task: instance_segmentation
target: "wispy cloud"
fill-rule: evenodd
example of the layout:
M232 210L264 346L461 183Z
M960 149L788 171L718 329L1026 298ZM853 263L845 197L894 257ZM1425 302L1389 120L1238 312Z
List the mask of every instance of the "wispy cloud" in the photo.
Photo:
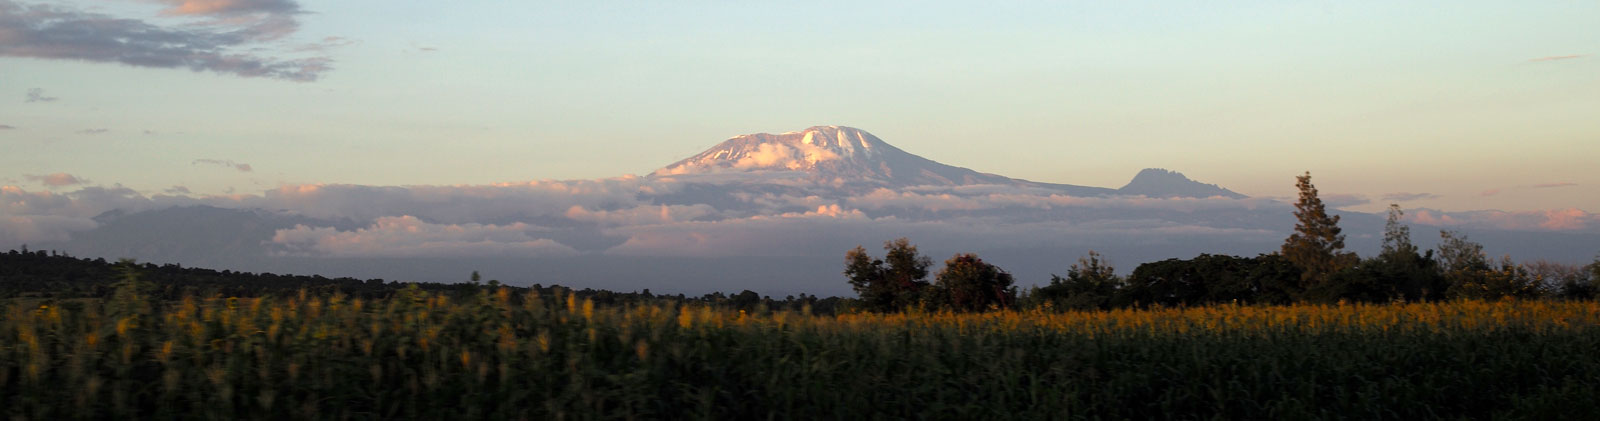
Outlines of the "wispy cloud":
M25 178L30 181L34 181L48 187L61 187L88 183L88 179L83 179L67 173L53 173L45 175L25 175Z
M27 91L25 102L29 103L44 102L54 102L60 98L45 96L43 88L32 88ZM4 51L4 45L0 43L0 52ZM0 20L0 24L5 21ZM1 25L0 29L4 29ZM1 11L4 8L0 8ZM0 19L4 19L1 16Z
M12 130L17 129L17 127L9 125L4 124L0 124L0 130Z
M1440 226L1466 226L1485 227L1508 230L1561 231L1582 231L1600 225L1600 214L1593 214L1576 208L1516 211L1484 211L1446 212L1431 210L1418 210L1409 220L1418 224Z
M1418 193L1399 192L1395 193L1389 193L1382 196L1383 201L1408 201L1432 199L1440 197L1439 195L1428 193Z
M0 56L116 63L138 67L181 68L247 77L263 77L305 82L314 81L331 67L332 60L327 57L283 58L264 55L258 47L297 31L299 26L295 17L303 12L293 0L158 0L171 6L161 13L167 16L197 18L200 22L165 26L145 20L88 12L65 6L42 4L24 4L9 0L0 0L0 51Z
M1489 189L1481 192L1479 196L1487 197L1494 196L1501 193L1502 189Z
M86 129L77 131L78 134L90 135L94 135L103 134L109 132L109 129L103 128L97 128L93 129Z
M180 185L175 185L163 191L168 194L189 194L192 192L187 187Z
M342 37L331 36L323 38L320 42L303 44L294 48L294 51L303 52L324 52L336 48L356 44L357 41Z
M207 159L197 159L192 162L192 165L199 165L201 164L231 167L241 172L250 172L254 170L248 163L237 163L231 160Z
M1581 58L1587 56L1586 54L1571 54L1567 55L1563 55L1549 56L1530 59L1527 61L1534 62L1538 62L1553 61L1574 59Z
M1558 182L1554 183L1548 183L1536 184L1532 186L1535 188L1553 188L1566 187L1577 186L1577 183L1567 182Z
M1367 204L1372 202L1366 196L1357 194L1323 194L1321 199L1326 205L1333 208L1337 208Z

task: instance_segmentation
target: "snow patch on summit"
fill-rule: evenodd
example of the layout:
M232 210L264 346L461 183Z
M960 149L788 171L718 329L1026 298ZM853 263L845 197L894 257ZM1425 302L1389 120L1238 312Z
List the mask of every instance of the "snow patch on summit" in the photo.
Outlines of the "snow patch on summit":
M819 126L796 132L787 132L775 135L766 133L736 136L705 152L656 171L653 175L672 175L716 172L730 170L743 172L765 170L815 172L823 162L846 160L859 165L879 157L878 148L873 144L883 142L859 129L836 126Z
M698 182L745 182L772 183L782 180L781 184L846 187L854 191L865 191L884 186L904 187L911 186L1003 185L1047 188L1082 195L1108 194L1114 190L1060 184L1036 183L939 163L904 151L863 130L841 126L815 126L802 131L777 134L763 133L735 136L701 153L662 168L650 175L656 178L674 178L691 177Z

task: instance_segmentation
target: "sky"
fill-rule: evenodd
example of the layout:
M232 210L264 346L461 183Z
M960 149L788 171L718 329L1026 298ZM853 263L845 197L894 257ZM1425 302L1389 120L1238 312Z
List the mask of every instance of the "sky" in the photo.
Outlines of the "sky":
M1119 188L1141 169L1160 166L1255 197L1291 197L1296 175L1309 170L1328 201L1373 212L1390 203L1452 211L1600 211L1600 117L1600 2L1005 2L447 2L239 0L0 1L0 184L33 191L69 191L90 186L121 186L149 195L249 195L301 184L448 185L602 178L649 173L735 135L839 124L863 129L902 149L939 162L1035 181Z

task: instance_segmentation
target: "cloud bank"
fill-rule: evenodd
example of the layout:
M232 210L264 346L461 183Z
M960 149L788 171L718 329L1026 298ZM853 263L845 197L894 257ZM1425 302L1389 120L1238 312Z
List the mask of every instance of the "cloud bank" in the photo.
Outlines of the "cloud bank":
M1600 228L1600 214L1591 213L1575 208L1523 211L1491 211L1445 212L1427 209L1418 210L1409 214L1406 218L1409 222L1430 226L1465 228L1490 228L1504 230L1585 232Z
M32 191L9 185L0 190L0 213L8 227L0 238L13 243L61 240L101 224L93 218L113 209L128 213L182 206L203 205L234 209L262 209L326 221L303 223L258 240L287 256L312 257L518 256L558 257L584 254L687 257L825 255L854 246L904 236L993 248L1063 245L1171 244L1178 239L1253 239L1269 243L1293 226L1290 204L1259 198L1153 198L1141 196L1080 197L1036 188L997 185L927 186L849 193L820 187L762 184L706 184L630 176L595 180L546 180L488 185L442 186L287 185L257 194L193 197L180 185L151 197L125 188L86 187L67 193ZM1407 212L1408 222L1420 225L1538 231L1585 232L1600 230L1597 215L1577 209L1521 212L1445 212L1423 209ZM71 174L29 175L28 179L52 188L85 183ZM238 168L239 164L224 160L196 162ZM1369 227L1346 228L1356 234Z
M167 17L189 18L189 24L163 25L151 21L83 11L72 7L46 4L25 4L10 0L0 0L0 56L110 63L153 68L179 68L245 77L261 77L303 82L314 81L330 69L333 60L326 56L287 58L264 51L271 43L299 30L296 16L302 13L297 3L289 0L160 0L169 7L161 13ZM31 90L28 102L36 102Z
M292 229L278 230L270 241L286 247L286 254L296 254L329 257L562 257L577 255L578 251L553 240L539 237L540 227L522 223L500 225L471 223L463 224L432 224L406 214L406 216L377 218L369 227L348 231L340 231L330 227L312 227L298 225Z

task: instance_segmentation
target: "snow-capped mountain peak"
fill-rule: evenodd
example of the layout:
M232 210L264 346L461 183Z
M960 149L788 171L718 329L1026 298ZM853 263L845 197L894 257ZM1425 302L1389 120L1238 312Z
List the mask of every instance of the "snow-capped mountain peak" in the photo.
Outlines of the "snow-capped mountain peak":
M803 131L778 134L763 133L735 136L700 154L683 160L656 171L653 175L670 175L733 171L796 171L817 172L829 167L862 166L880 158L888 150L893 148L869 133L855 128L836 126L816 126ZM846 165L833 161L848 161Z
M1245 196L1216 186L1193 181L1176 172L1154 169L1145 170L1126 187L1116 189L1027 181L939 163L904 151L863 130L842 126L815 126L802 130L776 134L762 133L734 136L703 152L654 171L651 178L692 178L702 181L768 183L776 179L814 183L830 186L851 186L868 190L881 187L987 185L1005 185L1044 188L1079 196L1097 196L1121 194L1157 197L1199 197L1220 196L1240 198Z
M777 134L763 133L735 136L701 153L652 172L651 177L695 177L713 174L716 178L750 181L777 177L806 179L826 185L887 186L1001 184L1006 185L1045 185L943 164L906 152L863 130L841 126L814 126L804 130ZM1077 186L1051 185L1070 188Z

